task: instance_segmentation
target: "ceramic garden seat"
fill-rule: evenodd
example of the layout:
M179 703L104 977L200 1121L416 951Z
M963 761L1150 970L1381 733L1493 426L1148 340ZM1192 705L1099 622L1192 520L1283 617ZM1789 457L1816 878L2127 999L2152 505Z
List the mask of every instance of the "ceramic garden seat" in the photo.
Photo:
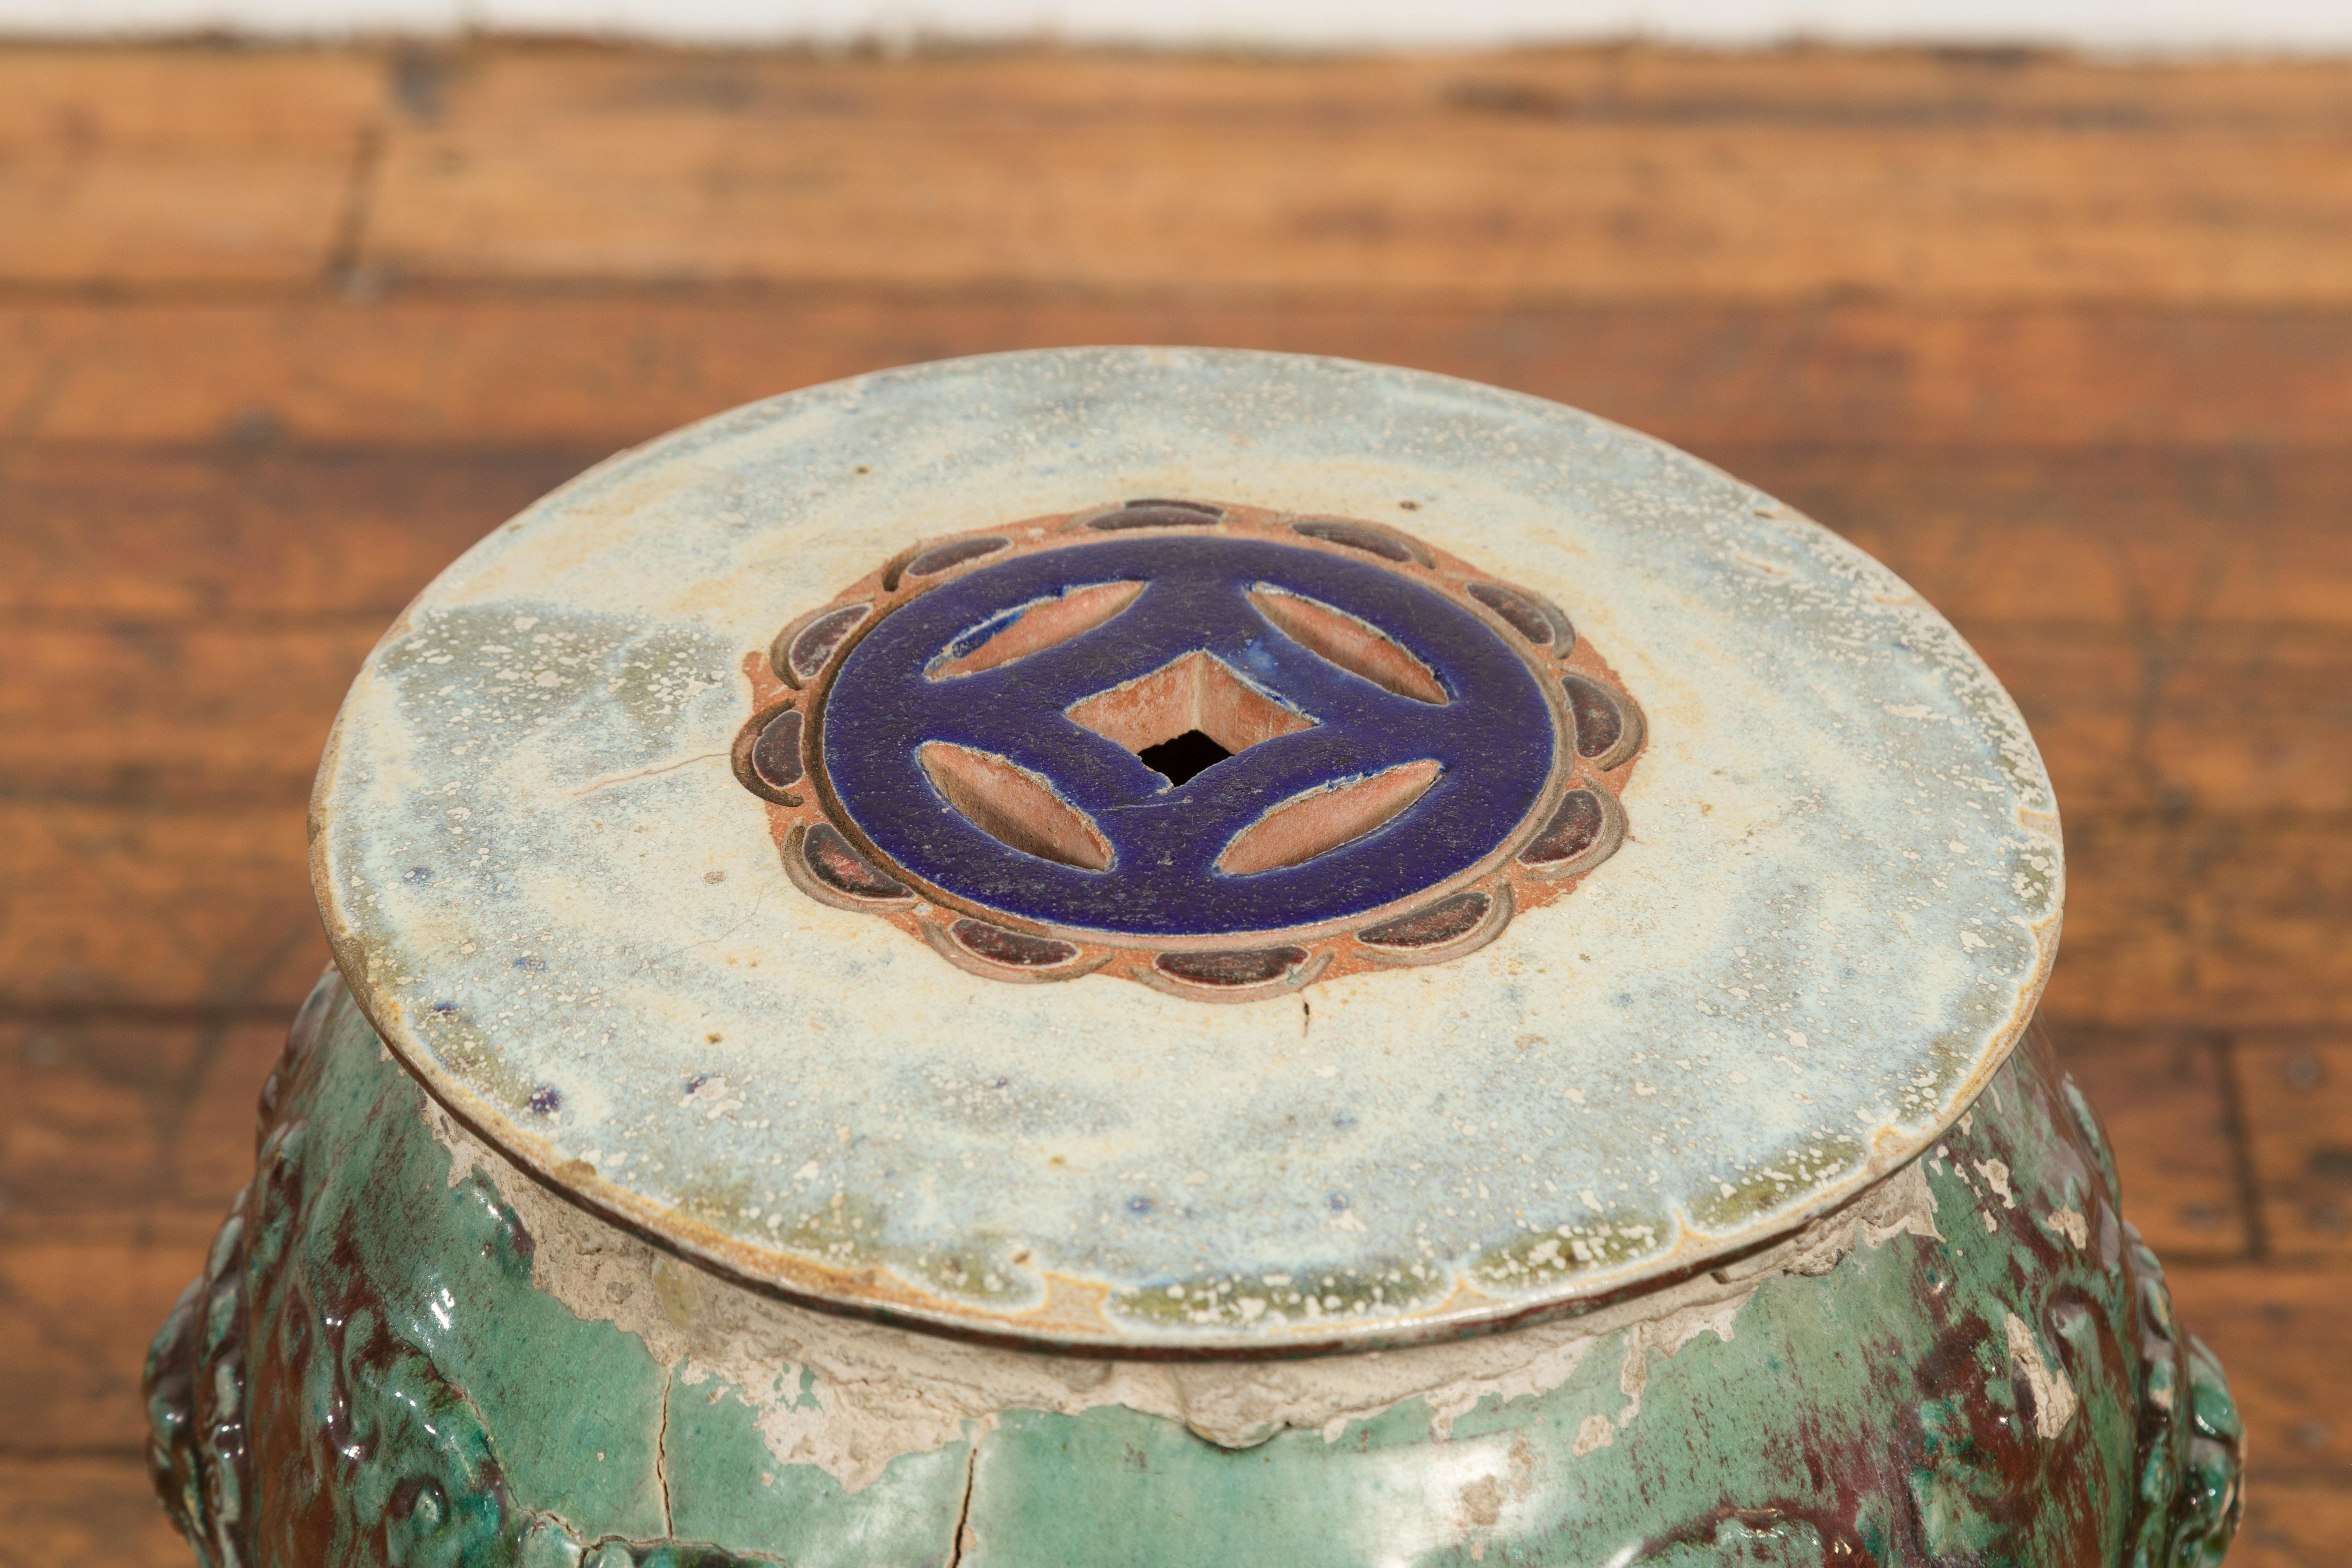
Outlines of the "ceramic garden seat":
M784 1563L802 1568L1451 1564L2186 1565L2218 1563L2236 1518L2240 1429L2213 1359L2173 1323L2160 1268L2124 1219L2100 1128L2032 1023L2059 937L2064 858L2049 779L2009 697L1945 620L1885 569L1761 493L1658 443L1552 404L1423 374L1279 355L1118 348L996 356L880 374L744 407L613 459L523 512L448 569L394 625L352 689L318 779L311 862L334 958L263 1095L257 1173L156 1343L148 1378L158 1487L211 1565Z

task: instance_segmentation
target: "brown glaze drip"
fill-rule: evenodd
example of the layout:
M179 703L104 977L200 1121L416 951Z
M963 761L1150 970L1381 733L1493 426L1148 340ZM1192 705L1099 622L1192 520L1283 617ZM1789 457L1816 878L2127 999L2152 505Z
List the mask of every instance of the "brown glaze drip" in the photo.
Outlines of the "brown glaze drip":
M1369 928L1359 934L1359 941L1369 945L1412 950L1439 946L1471 933L1485 920L1494 901L1490 893L1473 889L1448 897L1423 909Z
M1362 552L1396 563L1417 563L1417 553L1397 535L1370 524L1333 520L1302 521L1292 524L1293 529L1303 535Z
M814 678L844 639L873 612L870 605L852 605L818 616L792 640L785 659L787 672L797 684Z
M1495 612L1532 645L1564 654L1574 641L1573 628L1563 613L1531 594L1497 584L1474 583L1465 585L1470 596Z
M903 569L908 576L930 575L957 565L992 554L1005 548L1011 541L998 535L951 541L932 547L916 555Z
M1069 963L1078 956L1080 949L1067 942L1013 931L979 920L966 918L956 921L950 929L950 937L963 949L989 962L1018 967L1049 967Z
M1223 510L1202 503L1176 500L1145 499L1129 501L1120 510L1088 521L1085 526L1090 531L1109 532L1170 527L1197 527L1223 521Z
M1162 952L1154 959L1154 967L1162 974L1192 984L1220 988L1235 988L1266 984L1282 979L1292 970L1305 963L1308 955L1303 947L1286 945L1270 948L1221 952Z
M1517 857L1528 865L1544 865L1568 860L1587 851L1601 840L1608 821L1601 802L1591 790L1581 788L1569 791L1545 828Z
M1577 754L1587 760L1601 757L1616 747L1624 734L1625 716L1615 697L1596 682L1573 672L1561 677L1575 725Z
M809 871L826 886L848 897L878 900L900 899L908 893L904 885L876 868L835 829L826 823L811 826L802 840L801 853Z
M804 773L802 742L804 716L796 710L787 710L768 721L751 748L751 765L761 780L776 789L783 789L800 781Z

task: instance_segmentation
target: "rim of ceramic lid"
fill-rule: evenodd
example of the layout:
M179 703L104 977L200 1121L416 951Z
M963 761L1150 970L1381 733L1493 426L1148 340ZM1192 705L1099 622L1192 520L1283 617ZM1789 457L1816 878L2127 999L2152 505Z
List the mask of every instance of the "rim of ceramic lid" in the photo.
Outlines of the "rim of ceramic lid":
M1752 1250L1841 1205L1932 1143L2004 1059L2034 1007L2058 942L2063 859L2050 784L2014 705L1951 627L1883 567L1766 496L1664 445L1554 404L1430 374L1318 358L1196 350L1097 349L1000 355L889 371L739 408L611 460L525 510L436 578L372 653L336 723L313 799L312 873L336 957L377 1031L436 1096L491 1142L591 1207L745 1281L811 1305L1034 1348L1121 1355L1280 1355L1407 1342L1571 1311ZM1381 864L1370 893L1125 932L955 879L1010 850L1112 876L1146 839L1083 827L1105 812L1210 798L1144 760L1173 716L1224 730L1210 771L1355 806L1256 823L1234 798L1188 839L1199 878ZM1514 652L1572 758L1520 771L1423 885L1392 847L1448 820L1438 780L1468 778L1479 758L1387 698L1475 703L1487 637ZM1064 681L1010 731L898 724L944 672L995 671L999 705ZM1194 648L1164 610L1188 560L1229 590L1180 605L1204 626ZM1271 931L1297 963L1219 972L1219 942ZM835 787L852 732L884 748L875 783ZM1564 877L1536 876L1572 799L1582 815ZM896 801L897 837L873 835L859 789ZM826 708L864 647L875 679ZM914 803L966 848L928 849ZM1131 510L1176 506L1153 546ZM1572 744L1616 714L1613 749Z

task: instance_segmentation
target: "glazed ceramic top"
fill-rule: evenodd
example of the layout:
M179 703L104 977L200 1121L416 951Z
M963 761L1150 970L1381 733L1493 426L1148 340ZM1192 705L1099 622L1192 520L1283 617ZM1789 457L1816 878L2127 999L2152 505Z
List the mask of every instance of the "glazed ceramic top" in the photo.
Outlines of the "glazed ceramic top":
M1874 562L1752 489L1659 443L1553 404L1420 373L1286 355L1115 348L995 356L884 373L740 408L613 459L528 510L442 574L371 656L342 710L314 800L314 877L339 963L389 1046L480 1133L583 1202L727 1271L817 1304L1043 1347L1215 1354L1402 1342L1559 1311L1748 1249L1845 1200L1931 1142L2000 1064L2032 1009L2057 945L2063 869L2051 785L2008 696L1943 618Z

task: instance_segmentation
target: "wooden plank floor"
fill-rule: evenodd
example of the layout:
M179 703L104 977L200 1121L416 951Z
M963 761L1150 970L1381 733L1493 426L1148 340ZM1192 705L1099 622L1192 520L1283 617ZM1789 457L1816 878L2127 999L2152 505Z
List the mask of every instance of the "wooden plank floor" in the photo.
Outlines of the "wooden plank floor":
M2221 1351L2249 1415L2254 1466L2240 1568L2336 1568L2352 1534L2352 65L2099 67L2009 51L1714 56L1633 48L1349 61L995 52L839 58L481 45L443 51L0 49L0 1562L184 1563L141 1475L140 1353L248 1166L252 1098L289 1013L324 960L303 872L303 796L339 693L381 626L453 554L543 489L611 450L746 399L898 362L1013 347L1127 340L1269 347L1397 361L1556 396L1666 437L1787 498L1885 559L1950 615L2019 696L2059 783L2074 877L2065 943L2047 1004L2073 1066L2113 1123L2132 1215L2169 1261L2183 1319Z

